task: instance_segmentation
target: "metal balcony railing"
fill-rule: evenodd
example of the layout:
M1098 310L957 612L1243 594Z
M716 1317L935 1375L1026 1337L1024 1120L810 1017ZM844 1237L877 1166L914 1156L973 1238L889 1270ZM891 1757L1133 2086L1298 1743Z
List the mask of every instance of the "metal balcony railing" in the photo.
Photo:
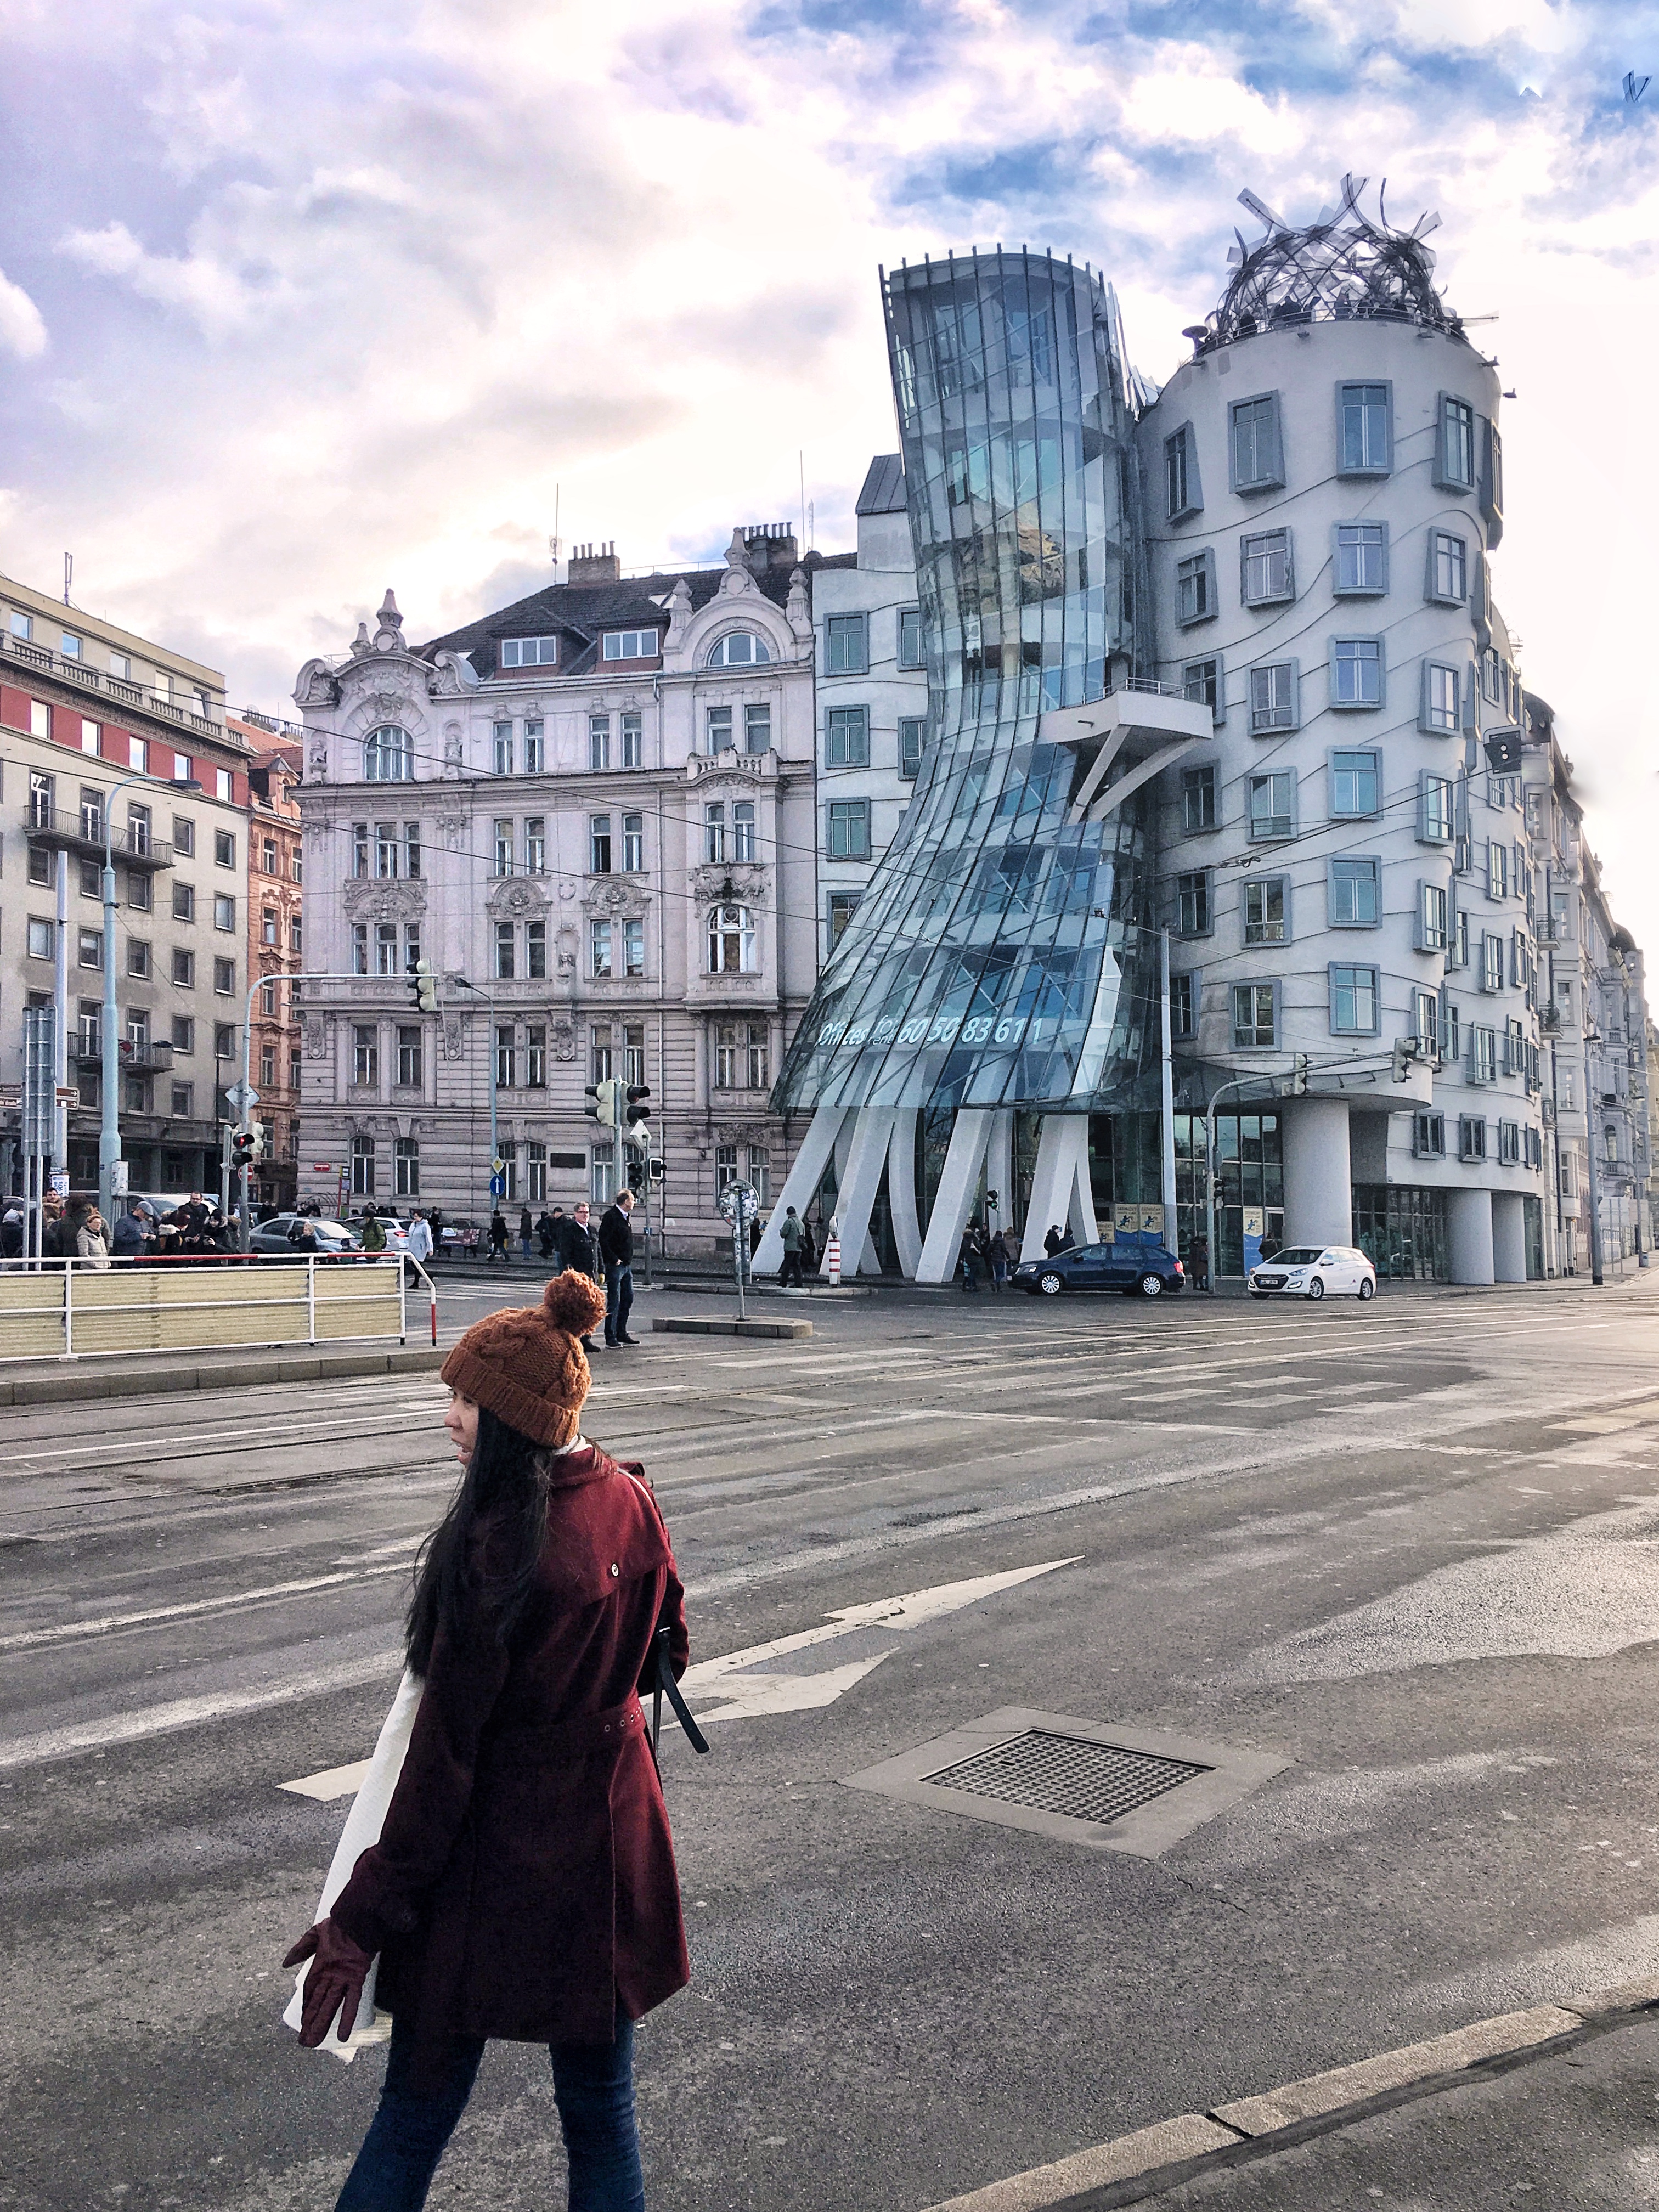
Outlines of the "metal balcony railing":
M104 828L95 817L31 797L27 811L24 831L28 841L102 861L105 850ZM153 837L147 825L130 822L116 830L112 840L112 854L132 866L156 870L173 866L173 844Z
M45 671L82 689L141 708L151 714L205 735L223 738L226 734L222 723L180 705L167 696L145 690L143 687L34 643L0 634L0 659L9 658L25 665Z

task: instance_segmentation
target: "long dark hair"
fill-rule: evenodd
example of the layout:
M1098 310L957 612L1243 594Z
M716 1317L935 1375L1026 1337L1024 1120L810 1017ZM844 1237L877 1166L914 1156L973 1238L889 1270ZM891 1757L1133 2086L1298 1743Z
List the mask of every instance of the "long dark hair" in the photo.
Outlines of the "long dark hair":
M438 1633L459 1632L472 1536L487 1518L491 1533L488 1570L483 1581L473 1580L467 1610L476 1633L480 1599L483 1618L498 1644L505 1645L530 1602L548 1529L548 1460L541 1447L481 1406L474 1448L450 1508L416 1554L414 1589L405 1621L407 1664L416 1675L425 1676Z

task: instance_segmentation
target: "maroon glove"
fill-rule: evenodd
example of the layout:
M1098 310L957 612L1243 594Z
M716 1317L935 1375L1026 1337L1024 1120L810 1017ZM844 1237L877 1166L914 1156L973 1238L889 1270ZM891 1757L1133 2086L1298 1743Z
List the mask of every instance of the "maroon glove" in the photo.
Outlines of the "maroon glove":
M347 2043L355 2026L364 1982L373 1962L372 1954L362 1949L330 1918L313 1925L282 1960L285 1968L295 1968L308 1959L313 1962L303 1985L302 2012L300 2042L306 2048L321 2045L337 2010L339 2015L337 2039Z

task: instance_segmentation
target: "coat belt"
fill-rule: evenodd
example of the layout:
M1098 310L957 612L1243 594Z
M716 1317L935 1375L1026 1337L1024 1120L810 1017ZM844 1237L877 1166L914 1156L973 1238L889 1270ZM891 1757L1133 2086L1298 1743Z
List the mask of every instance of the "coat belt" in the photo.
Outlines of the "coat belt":
M646 1717L636 1693L618 1705L572 1717L564 1722L553 1723L530 1723L504 1727L496 1737L498 1747L539 1760L559 1764L570 1763L597 1751L619 1750L629 1736L643 1733Z

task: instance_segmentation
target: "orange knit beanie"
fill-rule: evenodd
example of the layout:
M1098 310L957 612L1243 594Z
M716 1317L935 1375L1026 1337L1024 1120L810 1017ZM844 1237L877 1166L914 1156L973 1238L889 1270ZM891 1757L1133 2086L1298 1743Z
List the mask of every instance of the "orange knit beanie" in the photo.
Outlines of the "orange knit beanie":
M452 1348L441 1370L442 1381L538 1444L554 1448L571 1443L579 1433L581 1408L591 1387L591 1371L579 1340L605 1317L605 1295L590 1277L568 1269L548 1283L539 1306L504 1309L484 1317L467 1330Z

